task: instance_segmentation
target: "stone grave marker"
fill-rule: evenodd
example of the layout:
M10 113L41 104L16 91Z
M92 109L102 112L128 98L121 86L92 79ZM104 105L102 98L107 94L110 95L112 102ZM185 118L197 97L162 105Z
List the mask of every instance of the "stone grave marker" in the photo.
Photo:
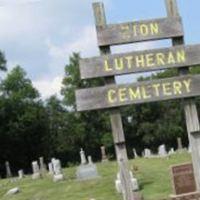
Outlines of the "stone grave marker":
M24 177L24 171L23 170L19 170L18 173L18 177L19 179L23 179Z
M88 161L89 161L88 165L86 160L85 153L82 148L80 152L81 161L81 165L77 168L76 175L78 180L85 180L94 179L99 177L96 165L93 163L92 158L91 156L88 156Z
M7 160L5 163L6 171L6 176L7 178L11 178L12 176L11 167L10 169L10 164Z
M64 176L62 172L62 170L61 163L59 159L53 159L53 164L52 162L53 166L54 176L53 177L53 181L56 182L64 180Z
M197 200L199 200L200 195L199 195L200 193L197 192L197 190L194 173L193 166L191 163L187 163L185 164L173 166L171 168L171 174L173 189L174 193L175 194L170 196L172 200L187 200L185 199L192 200L196 200L196 198L191 198L194 196L198 197Z
M101 152L102 162L104 162L108 161L108 159L106 153L105 146L101 146Z
M54 174L53 165L51 161L48 165L49 173L51 175L53 175Z
M163 144L164 145L160 145L158 149L158 155L161 157L166 157L167 155L167 153L165 145Z
M41 175L39 166L37 161L33 161L32 164L32 171L33 169L32 179L35 179L33 180L41 178Z
M135 160L137 157L138 159L138 155L137 152L135 148L133 148L133 152Z
M152 155L151 150L147 148L145 149L144 150L144 158L150 158Z

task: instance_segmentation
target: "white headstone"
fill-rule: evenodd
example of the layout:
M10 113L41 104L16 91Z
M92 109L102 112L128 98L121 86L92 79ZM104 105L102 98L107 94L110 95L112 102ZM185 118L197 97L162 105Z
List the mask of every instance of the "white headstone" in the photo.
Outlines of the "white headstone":
M54 174L53 165L51 161L48 165L49 173L49 174L53 175Z
M133 150L134 158L138 158L138 155L135 148L133 148Z
M54 182L56 182L64 180L64 175L62 173L61 163L59 159L53 159L53 164L52 162L53 166L54 175L53 178Z
M32 164L32 168L33 172L32 179L39 179L41 176L39 166L37 161L33 161Z
M145 150L144 148L144 157L146 158L150 158L152 154L151 155L151 150L146 148Z
M93 165L92 157L90 156L88 156L88 164Z
M164 157L167 156L167 153L165 145L163 144L164 145L160 145L158 149L158 154L160 157Z
M81 161L81 165L83 165L87 164L85 153L81 147L80 155Z
M171 148L169 152L168 151L168 155L171 155L175 153L174 148Z
M12 195L16 194L20 192L20 190L17 186L16 188L11 189L5 194L8 195Z
M123 190L121 181L120 177L120 173L118 173L117 176L117 178L115 182L115 185L117 192L121 194L121 192L122 194L124 190ZM133 174L130 170L131 183L132 189L132 191L137 191L139 189L138 182L136 178L134 178Z
M24 178L24 174L23 170L19 170L18 173L18 177L19 179L23 179Z

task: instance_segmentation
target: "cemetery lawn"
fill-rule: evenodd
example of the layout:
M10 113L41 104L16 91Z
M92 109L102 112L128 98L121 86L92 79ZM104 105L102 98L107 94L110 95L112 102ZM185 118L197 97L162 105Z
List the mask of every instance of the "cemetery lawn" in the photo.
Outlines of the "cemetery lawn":
M116 162L110 162L106 163L98 163L97 166L99 172L102 178L90 181L81 181L83 182L76 181L75 176L76 167L67 168L63 169L67 179L65 181L58 183L54 183L51 178L48 176L40 180L33 181L30 176L29 176L22 180L13 182L9 180L0 180L0 199L3 200L89 200L93 198L96 200L121 200L121 196L115 192L114 182L118 168ZM186 163L191 161L191 156L187 153L182 153L180 154L176 154L170 157L169 159L165 158L155 158L149 159L139 158L134 160L130 160L130 166L132 170L137 170L134 173L138 179L140 186L141 190L140 191L143 195L146 200L160 200L168 197L172 193L172 189L170 177L170 166L176 164ZM16 187L20 187L21 192L13 196L5 196L5 193L10 189Z

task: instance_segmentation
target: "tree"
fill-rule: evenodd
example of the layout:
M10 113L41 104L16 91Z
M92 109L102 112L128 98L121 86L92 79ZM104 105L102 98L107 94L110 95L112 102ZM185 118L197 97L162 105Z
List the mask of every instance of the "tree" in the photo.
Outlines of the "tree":
M47 125L46 115L44 107L42 103L39 99L39 94L37 90L32 86L31 80L26 77L26 73L21 67L17 66L12 70L2 82L0 90L1 91L0 106L0 160L2 164L5 160L9 160L14 167L15 165L15 170L22 168L30 169L31 163L34 159L36 159L43 154L45 146L44 145L44 135L46 134L48 126Z
M61 93L64 97L63 103L68 110L66 117L67 122L66 127L65 137L64 141L66 142L68 141L71 145L64 144L72 149L68 149L71 153L71 155L77 155L81 147L85 149L87 154L91 154L95 159L100 159L100 146L103 144L109 146L113 150L112 136L110 128L110 121L107 114L105 112L99 111L81 112L83 113L76 112L75 90L81 88L85 88L103 85L103 79L95 79L88 81L80 79L79 68L79 64L80 54L74 53L69 60L69 64L65 68L65 76L63 80L63 85Z
M6 71L7 69L6 64L6 60L4 55L0 50L0 70L2 71Z

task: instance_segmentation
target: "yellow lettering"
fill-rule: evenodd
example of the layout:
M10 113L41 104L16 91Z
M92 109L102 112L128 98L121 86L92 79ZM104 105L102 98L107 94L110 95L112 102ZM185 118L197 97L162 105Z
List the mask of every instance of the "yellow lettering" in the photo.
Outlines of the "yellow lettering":
M146 54L146 63L148 67L151 67L155 65L154 60L154 56L153 58L154 54Z
M140 55L135 57L136 62L136 66L139 67L144 67L145 66L144 59L144 55Z
M175 81L173 82L174 94L182 94L181 87L182 89L182 83L179 81Z
M108 60L105 60L104 63L104 70L107 72L112 71L112 67L111 69L108 63Z
M172 52L169 52L168 57L168 64L175 64L176 62L174 56Z
M129 88L129 94L130 100L141 99L141 95L139 87L138 86L135 90L131 88Z
M112 89L111 88L108 92L108 102L111 103L115 103L117 100L116 95L116 91Z
M149 29L147 25L146 24L142 24L140 27L140 31L142 35L147 36L149 33Z
M133 25L133 32L134 36L137 36L137 26L135 25Z
M128 56L124 58L127 60L128 68L131 69L132 68L132 64L133 58L132 56Z
M118 91L119 99L120 102L123 102L127 100L126 95L126 90L128 89L124 88L120 88Z
M151 23L150 26L152 36L153 35L159 34L159 28L158 23Z
M114 63L115 61L115 66L116 70L123 70L124 66L123 58L118 58L120 59L115 58Z
M156 56L157 64L160 65L165 65L165 61L164 61L165 59L165 55L162 53L157 53Z
M191 79L187 79L189 80L184 80L183 82L186 88L186 90L188 93L191 92Z
M146 93L148 92L147 91L145 87L143 86L141 86L142 95L144 99L148 99L151 98L151 95Z
M163 95L169 96L172 95L171 88L170 89L171 84L169 83L163 83L162 87L163 85Z
M122 34L123 38L125 39L129 39L131 37L129 31L130 33L130 29L129 25L123 25L121 26Z
M177 62L180 63L184 63L186 60L186 55L185 50L179 50L181 51L177 51Z
M153 88L155 89L155 93L158 98L160 95L159 90L160 84L159 83L157 84L153 84L152 87Z

